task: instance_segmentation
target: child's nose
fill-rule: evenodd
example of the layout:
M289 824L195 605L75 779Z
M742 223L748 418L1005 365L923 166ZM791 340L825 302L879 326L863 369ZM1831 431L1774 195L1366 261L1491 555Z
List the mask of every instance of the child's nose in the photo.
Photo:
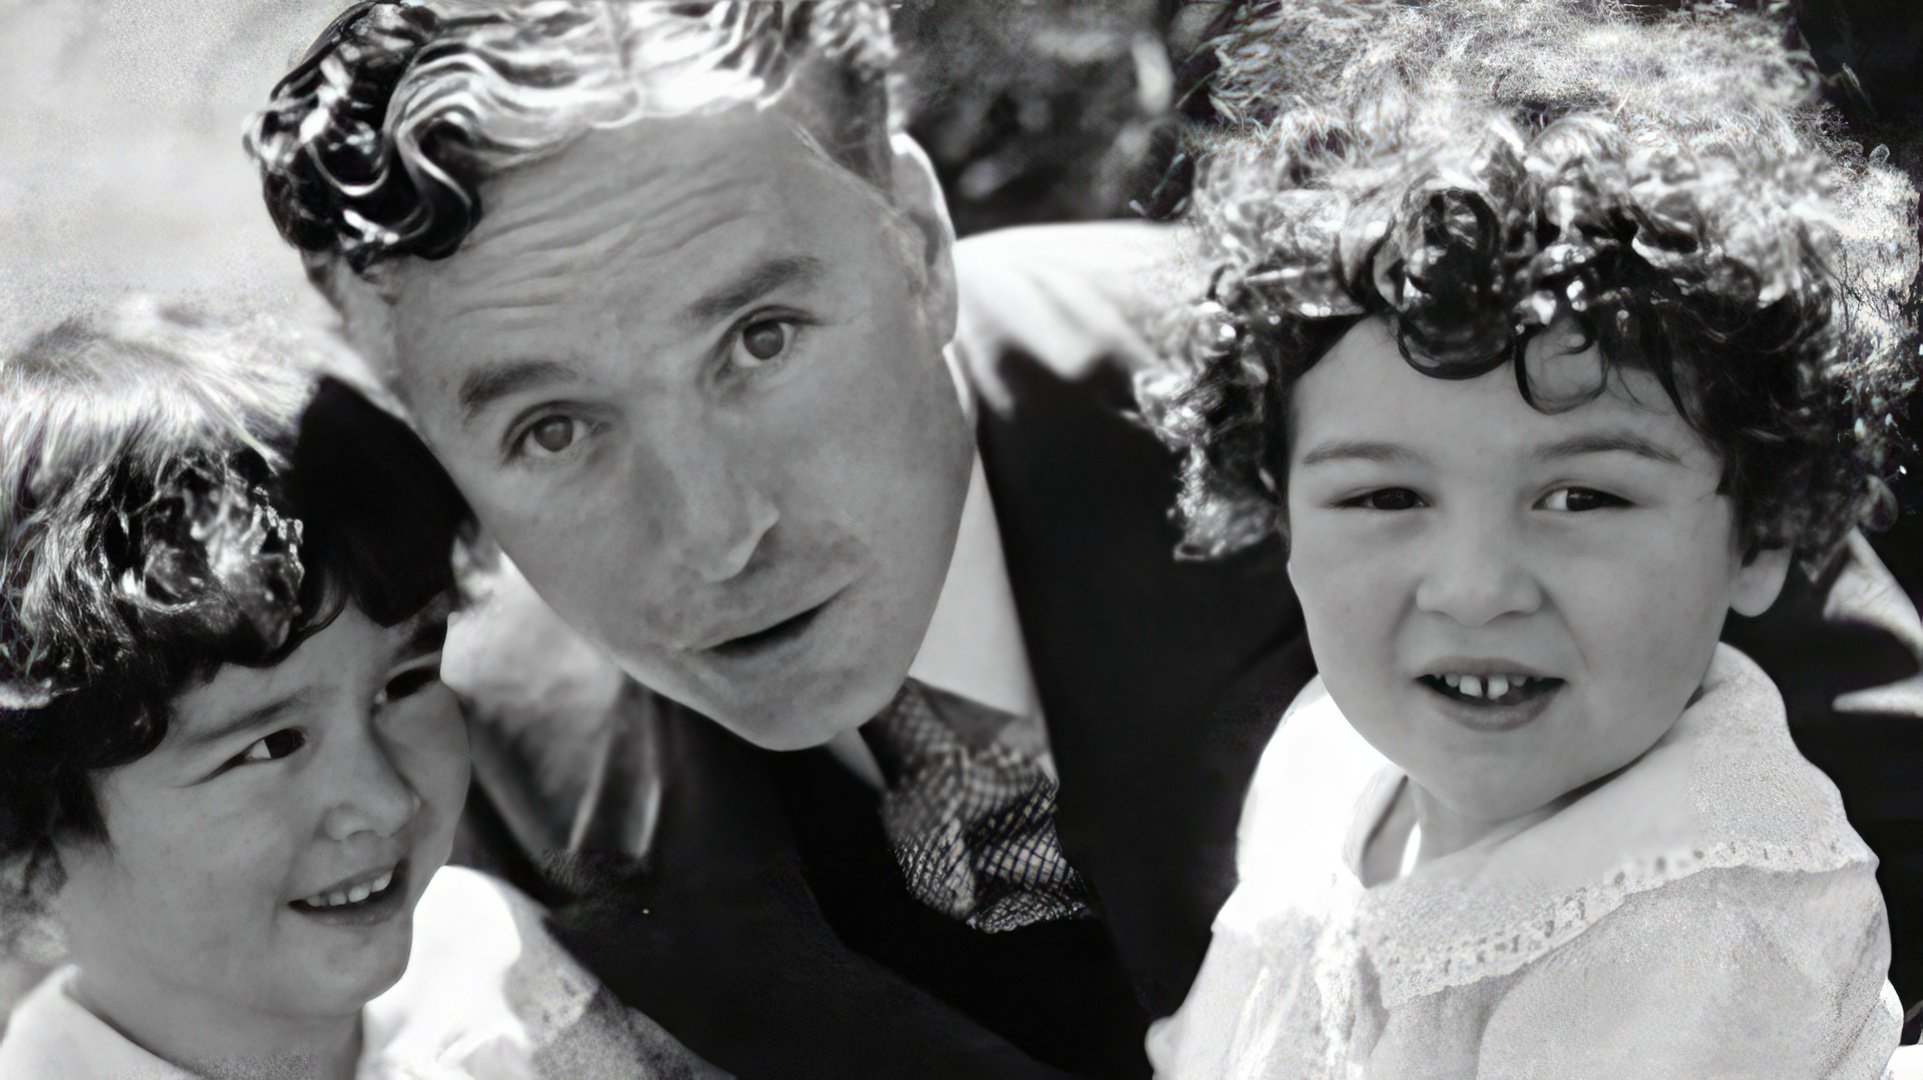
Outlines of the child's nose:
M393 836L405 829L423 804L417 792L397 768L390 751L372 731L365 728L351 736L351 745L340 746L335 768L326 780L329 800L320 825L327 839L343 841L365 832L381 838Z
M1420 611L1446 616L1464 626L1480 627L1508 615L1534 612L1543 600L1539 584L1523 560L1519 538L1499 522L1460 521L1436 534L1416 591L1416 604Z

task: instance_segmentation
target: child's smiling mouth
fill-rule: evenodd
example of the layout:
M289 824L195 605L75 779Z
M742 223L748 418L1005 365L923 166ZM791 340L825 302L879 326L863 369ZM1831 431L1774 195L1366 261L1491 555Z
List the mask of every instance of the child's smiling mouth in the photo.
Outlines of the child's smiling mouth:
M347 926L368 926L384 922L399 912L407 894L407 861L403 860L390 870L374 875L345 889L332 890L307 898L290 902L287 906L308 917L327 924Z
M1561 679L1520 674L1470 675L1452 672L1420 676L1419 681L1447 697L1469 703L1505 706L1520 704L1551 692L1564 683Z
M1539 717L1565 683L1563 679L1530 671L1524 665L1485 662L1459 663L1444 661L1434 671L1418 676L1415 681L1430 692L1445 717L1474 730L1486 732L1506 731L1524 726Z

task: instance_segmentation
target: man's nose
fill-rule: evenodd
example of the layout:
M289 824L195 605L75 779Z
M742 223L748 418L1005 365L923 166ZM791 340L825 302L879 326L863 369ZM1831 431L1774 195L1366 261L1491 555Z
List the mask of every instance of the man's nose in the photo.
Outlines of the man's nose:
M657 450L652 467L641 470L639 496L656 519L661 555L689 571L704 584L719 584L743 573L780 517L778 507L737 466L734 455L719 440L689 435Z
M1541 586L1528 564L1519 525L1492 515L1459 514L1444 520L1443 528L1434 534L1416 591L1416 604L1420 611L1445 616L1466 627L1481 627L1505 616L1532 613L1542 604Z
M329 801L322 818L322 832L329 840L344 841L365 833L380 840L397 835L407 828L423 804L419 794L399 769L392 750L364 716L357 723L335 725L334 746L322 749L332 764L324 781Z

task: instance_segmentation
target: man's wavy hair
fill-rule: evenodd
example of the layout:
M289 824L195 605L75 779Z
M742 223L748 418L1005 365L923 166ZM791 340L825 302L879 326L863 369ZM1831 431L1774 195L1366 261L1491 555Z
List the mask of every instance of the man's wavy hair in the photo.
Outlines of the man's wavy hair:
M270 322L129 300L103 313L75 316L0 356L0 784L0 917L28 913L41 884L58 885L55 841L106 836L91 776L151 753L167 735L171 700L229 664L260 667L278 663L351 603L377 623L392 626L454 596L451 554L467 506L406 424L320 372L322 365L290 331Z
M1897 443L1896 407L1916 381L1917 194L1884 157L1843 141L1816 102L1816 72L1767 19L1727 9L1642 17L1609 0L1438 0L1417 6L1375 2L1373 25L1350 42L1323 94L1271 85L1277 55L1316 40L1291 6L1254 2L1220 39L1216 90L1239 125L1209 142L1188 215L1202 236L1209 289L1167 322L1166 365L1138 383L1145 414L1186 461L1181 505L1189 555L1220 555L1285 529L1291 388L1345 332L1364 319L1383 318L1409 364L1437 378L1470 379L1516 361L1529 341L1565 320L1600 351L1606 367L1652 373L1686 420L1719 455L1745 548L1788 546L1816 566L1857 523L1876 524L1892 504L1881 478ZM1538 409L1567 407L1537 400L1519 363L1517 388Z
M260 172L267 206L282 235L303 252L311 278L351 320L372 298L355 282L378 282L380 266L406 256L432 260L452 255L481 220L488 180L550 157L590 132L653 117L703 115L747 104L762 108L795 96L799 130L814 149L880 189L889 180L889 138L900 125L888 88L894 53L886 7L878 0L671 2L664 0L377 0L356 4L337 18L274 89L270 104L250 121L244 141Z

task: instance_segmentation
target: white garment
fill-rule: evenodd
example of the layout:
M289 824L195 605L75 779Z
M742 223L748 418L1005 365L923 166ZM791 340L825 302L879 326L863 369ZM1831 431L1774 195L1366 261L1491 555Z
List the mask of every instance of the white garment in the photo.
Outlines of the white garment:
M541 930L539 907L509 887L471 870L448 866L435 874L416 909L414 942L404 977L363 1009L363 1047L356 1080L525 1080L546 1075L642 1079L717 1075L641 1016L611 1006L612 998ZM0 1045L0 1076L8 1080L194 1080L194 1076L138 1046L83 1006L69 990L78 970L69 966L53 973L16 1006Z
M1746 656L1721 645L1699 698L1647 755L1577 802L1515 835L1439 858L1394 881L1366 887L1358 873L1364 846L1405 779L1350 727L1316 680L1298 699L1265 752L1248 797L1238 842L1239 886L1218 916L1207 959L1181 1010L1151 1028L1148 1051L1160 1077L1206 1080L1252 1077L1557 1077L1881 1077L1899 1038L1901 1008L1886 980L1890 941L1872 854L1847 824L1835 787L1794 749L1776 689Z

